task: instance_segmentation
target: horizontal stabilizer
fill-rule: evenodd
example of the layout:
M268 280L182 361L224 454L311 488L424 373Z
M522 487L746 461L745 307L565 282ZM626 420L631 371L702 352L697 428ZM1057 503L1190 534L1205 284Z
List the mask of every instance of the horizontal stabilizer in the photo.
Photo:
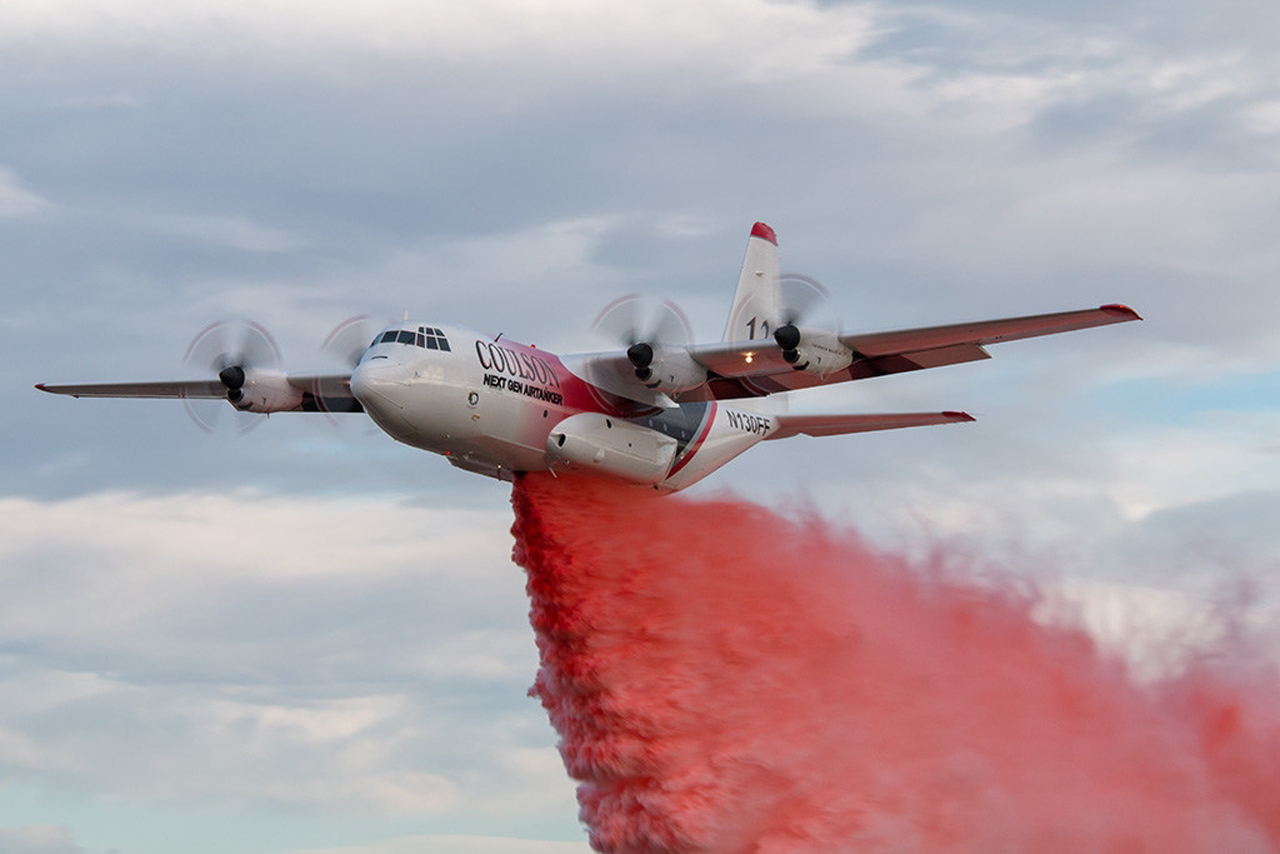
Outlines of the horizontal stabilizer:
M976 420L966 412L946 411L942 412L866 414L796 415L787 414L774 416L780 427L768 439L780 439L802 434L812 436L825 436L932 425L970 422Z

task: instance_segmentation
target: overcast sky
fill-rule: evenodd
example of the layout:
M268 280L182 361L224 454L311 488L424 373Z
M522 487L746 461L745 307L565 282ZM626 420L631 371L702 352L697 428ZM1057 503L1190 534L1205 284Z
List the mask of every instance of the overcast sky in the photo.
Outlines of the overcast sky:
M795 409L967 409L976 425L763 445L689 492L731 490L787 512L808 507L897 549L954 541L989 559L1134 603L1172 596L1193 610L1245 585L1270 610L1280 558L1280 240L1280 9L1252 2L898 3L685 2L310 0L9 0L0 5L0 250L5 403L0 422L0 852L163 854L170 852L585 852L574 797L541 707L525 695L537 665L520 570L510 563L508 488L392 442L361 417L277 416L247 433L200 431L177 402L75 401L38 394L32 383L174 378L193 335L217 318L251 318L273 330L291 369L323 368L317 349L330 330L355 313L460 324L563 352L595 347L587 328L600 307L630 290L676 299L704 340L719 337L752 222L763 219L778 231L783 268L825 283L848 330L890 328L1127 302L1146 322L994 347L993 360L814 392Z

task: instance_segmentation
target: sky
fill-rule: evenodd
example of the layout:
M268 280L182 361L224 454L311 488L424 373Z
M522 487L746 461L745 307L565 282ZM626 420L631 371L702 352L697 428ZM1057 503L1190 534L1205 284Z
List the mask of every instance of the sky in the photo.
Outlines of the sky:
M890 548L923 555L942 541L1073 593L1104 641L1145 639L1148 664L1176 633L1211 636L1220 603L1244 601L1259 626L1276 611L1280 557L1280 246L1272 235L1280 214L1280 9L1252 2L689 2L209 0L9 0L0 6L0 378L0 853L395 854L424 851L570 854L588 850L550 724L528 692L537 664L521 571L511 563L509 488L390 441L362 417L277 415L245 432L233 412L207 434L173 401L76 401L40 395L33 383L175 378L191 338L215 319L251 319L271 329L291 370L328 369L318 345L351 315L452 323L566 352L596 349L590 322L617 295L638 291L676 300L703 340L719 338L753 221L767 221L778 233L783 269L823 282L846 330L872 330L1127 303L1145 322L993 347L993 360L809 392L793 409L875 411L966 409L976 425L764 444L689 491L693 497L734 493L789 514L813 513Z

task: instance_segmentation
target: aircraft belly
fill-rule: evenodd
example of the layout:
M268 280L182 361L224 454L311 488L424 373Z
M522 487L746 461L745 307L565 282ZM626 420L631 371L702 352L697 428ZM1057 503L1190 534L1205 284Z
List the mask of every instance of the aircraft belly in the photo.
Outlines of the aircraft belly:
M521 471L546 469L545 442L552 425L563 417L564 412L556 408L530 403L527 399L479 384L431 382L416 389L406 410L407 419L412 423L412 430L398 439L419 448L448 456L462 467L472 470Z

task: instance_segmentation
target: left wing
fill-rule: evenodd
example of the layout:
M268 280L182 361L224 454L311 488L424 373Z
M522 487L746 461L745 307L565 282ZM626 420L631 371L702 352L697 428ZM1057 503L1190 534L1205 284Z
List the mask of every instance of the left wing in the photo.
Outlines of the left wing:
M796 364L805 365L806 357L787 359L787 353L772 337L699 345L660 352L653 363L654 379L666 378L670 381L641 383L625 350L569 356L561 360L572 373L618 396L652 406L671 406L676 401L710 398L731 399L760 396L847 381L989 358L986 345L1142 319L1130 307L1113 304L1090 309L881 332L838 335L821 333L843 356L843 367L825 372L796 369ZM807 346L802 329L800 347Z
M688 354L709 370L708 386L713 397L723 399L756 396L988 358L984 345L1142 319L1132 309L1122 305L1106 305L1099 308L893 331L839 335L839 343L852 352L852 361L847 367L824 374L796 369L784 357L784 350L772 339L721 343L691 347Z

